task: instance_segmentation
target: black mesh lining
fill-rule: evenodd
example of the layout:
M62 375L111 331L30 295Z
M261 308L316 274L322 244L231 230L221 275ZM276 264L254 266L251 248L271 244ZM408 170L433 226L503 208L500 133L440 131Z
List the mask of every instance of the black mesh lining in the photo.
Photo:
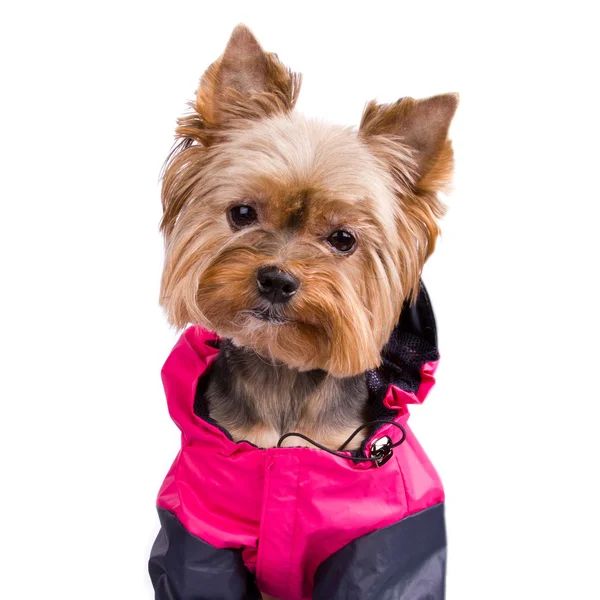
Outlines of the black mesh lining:
M421 381L420 369L424 363L438 360L439 356L437 349L421 338L414 335L396 330L383 353L383 362L376 370L367 371L366 375L368 388L371 396L371 407L374 412L373 418L382 418L385 414L378 412L378 408L387 411L387 416L394 413L383 406L383 401L389 386L393 385L406 391L416 393L419 388Z
M369 420L386 419L393 419L397 412L386 407L383 402L389 386L393 385L408 392L416 393L421 382L420 370L423 364L438 360L437 335L435 320L429 297L425 287L421 282L417 298L412 304L406 303L403 309L399 320L389 340L382 351L382 361L379 367L365 373L369 396L368 402ZM204 398L210 375L209 371L200 378L197 386L194 405L194 411L197 416L216 426L231 439L231 435L209 416L207 403ZM351 453L355 455L364 455L364 444L360 450ZM375 429L368 432L367 439L375 433ZM216 341L212 345L217 348L220 344Z

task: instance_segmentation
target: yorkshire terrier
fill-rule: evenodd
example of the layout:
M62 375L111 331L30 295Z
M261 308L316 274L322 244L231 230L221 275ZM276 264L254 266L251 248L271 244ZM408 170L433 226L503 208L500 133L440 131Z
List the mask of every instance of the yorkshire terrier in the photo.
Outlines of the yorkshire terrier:
M179 119L176 134L179 141L165 164L162 193L163 213L161 227L167 245L160 299L170 323L179 329L191 325L214 333L218 350L203 386L203 416L234 442L261 449L301 447L330 449L358 456L370 431L361 427L380 416L370 400L368 376L381 366L383 352L406 308L412 306L423 289L420 279L424 263L434 250L444 207L438 196L450 183L454 158L448 132L459 98L453 93L417 100L407 97L391 104L367 103L358 130L303 117L294 111L302 77L284 66L274 53L265 52L246 26L236 27L222 55L203 73L190 113ZM259 581L260 590L284 598L309 598L314 588L303 584L303 592L282 591L282 586ZM212 595L183 595L165 597L208 598ZM339 598L371 598L347 593ZM403 595L408 600L435 596Z

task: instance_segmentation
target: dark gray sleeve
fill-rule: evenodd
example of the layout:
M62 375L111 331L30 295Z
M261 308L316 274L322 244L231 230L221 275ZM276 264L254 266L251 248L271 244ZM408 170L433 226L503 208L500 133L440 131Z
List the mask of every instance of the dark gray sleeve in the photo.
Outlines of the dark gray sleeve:
M320 565L316 573L313 600L445 600L446 541L443 504L438 504L388 527L383 528L353 541L331 556Z
M239 550L215 548L197 537L187 532L175 515L168 511L158 508L161 529L153 546L149 562L149 572L155 592L155 600L260 600L261 596L257 588L253 577L246 568Z

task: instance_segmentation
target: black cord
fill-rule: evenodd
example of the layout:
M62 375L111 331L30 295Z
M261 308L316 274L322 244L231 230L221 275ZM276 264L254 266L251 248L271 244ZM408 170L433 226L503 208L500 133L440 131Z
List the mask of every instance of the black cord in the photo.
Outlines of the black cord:
M280 448L283 441L289 437L298 437L312 444L316 447L338 457L350 460L354 462L378 462L382 460L382 456L374 457L359 457L349 456L341 452L352 440L357 434L365 428L375 424L390 424L395 426L401 430L402 436L398 442L390 445L390 450L402 444L406 438L406 431L403 426L396 422L391 420L376 420L364 424L358 427L343 444L339 447L337 451L328 448L311 439L304 434L292 432L287 433L281 436L277 444L277 448Z

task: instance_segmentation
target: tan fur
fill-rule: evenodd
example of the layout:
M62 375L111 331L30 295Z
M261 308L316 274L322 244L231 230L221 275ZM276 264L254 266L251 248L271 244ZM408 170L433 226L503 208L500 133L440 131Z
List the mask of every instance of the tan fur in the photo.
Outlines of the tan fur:
M241 131L234 131L215 148L204 152L204 163L194 161L199 148L192 146L177 156L170 172L178 174L177 189L168 173L164 190L177 201L186 194L195 201L186 201L168 238L163 294L171 322L182 327L188 322L199 322L288 365L304 369L322 368L334 374L347 375L361 372L378 364L380 349L389 336L406 293L415 286L420 269L419 258L412 250L413 241L405 238L394 224L404 219L393 196L394 181L390 175L352 130L308 121L294 114L264 119ZM300 279L302 290L288 308L292 324L255 326L255 320L244 314L258 302L254 273L265 264L278 264ZM261 219L261 227L232 233L226 218L227 209L241 201L255 205ZM349 228L357 238L359 246L353 256L336 256L323 240L337 228ZM298 196L303 196L304 222L292 237L282 226L297 208ZM399 272L410 269L413 279L403 288ZM178 170L180 162L185 164L185 175Z
M206 146L214 142L223 128L234 127L244 127L245 121L288 112L294 108L300 88L301 76L291 71L280 62L275 54L264 52L250 31L244 25L236 27L222 56L209 67L202 77L196 95L196 100L191 106L193 112L179 120L177 136L194 140Z
M434 248L443 207L436 194L450 181L453 153L446 134L457 103L456 95L439 96L421 101L406 98L393 105L367 104L359 131L308 119L293 112L301 79L282 65L273 54L265 53L248 30L238 26L222 56L203 75L191 114L181 119L176 133L181 143L168 160L163 183L163 230L166 240L166 256L160 297L170 322L178 327L197 322L265 357L299 370L322 369L335 376L355 375L380 364L380 352L397 321L402 303L416 291L422 267ZM258 320L250 314L258 301L255 270L264 265L278 265L299 279L301 288L284 310L287 321L277 325ZM226 218L230 208L240 204L252 204L259 216L259 224L235 232ZM335 229L348 229L357 239L356 250L347 256L335 253L325 240Z

